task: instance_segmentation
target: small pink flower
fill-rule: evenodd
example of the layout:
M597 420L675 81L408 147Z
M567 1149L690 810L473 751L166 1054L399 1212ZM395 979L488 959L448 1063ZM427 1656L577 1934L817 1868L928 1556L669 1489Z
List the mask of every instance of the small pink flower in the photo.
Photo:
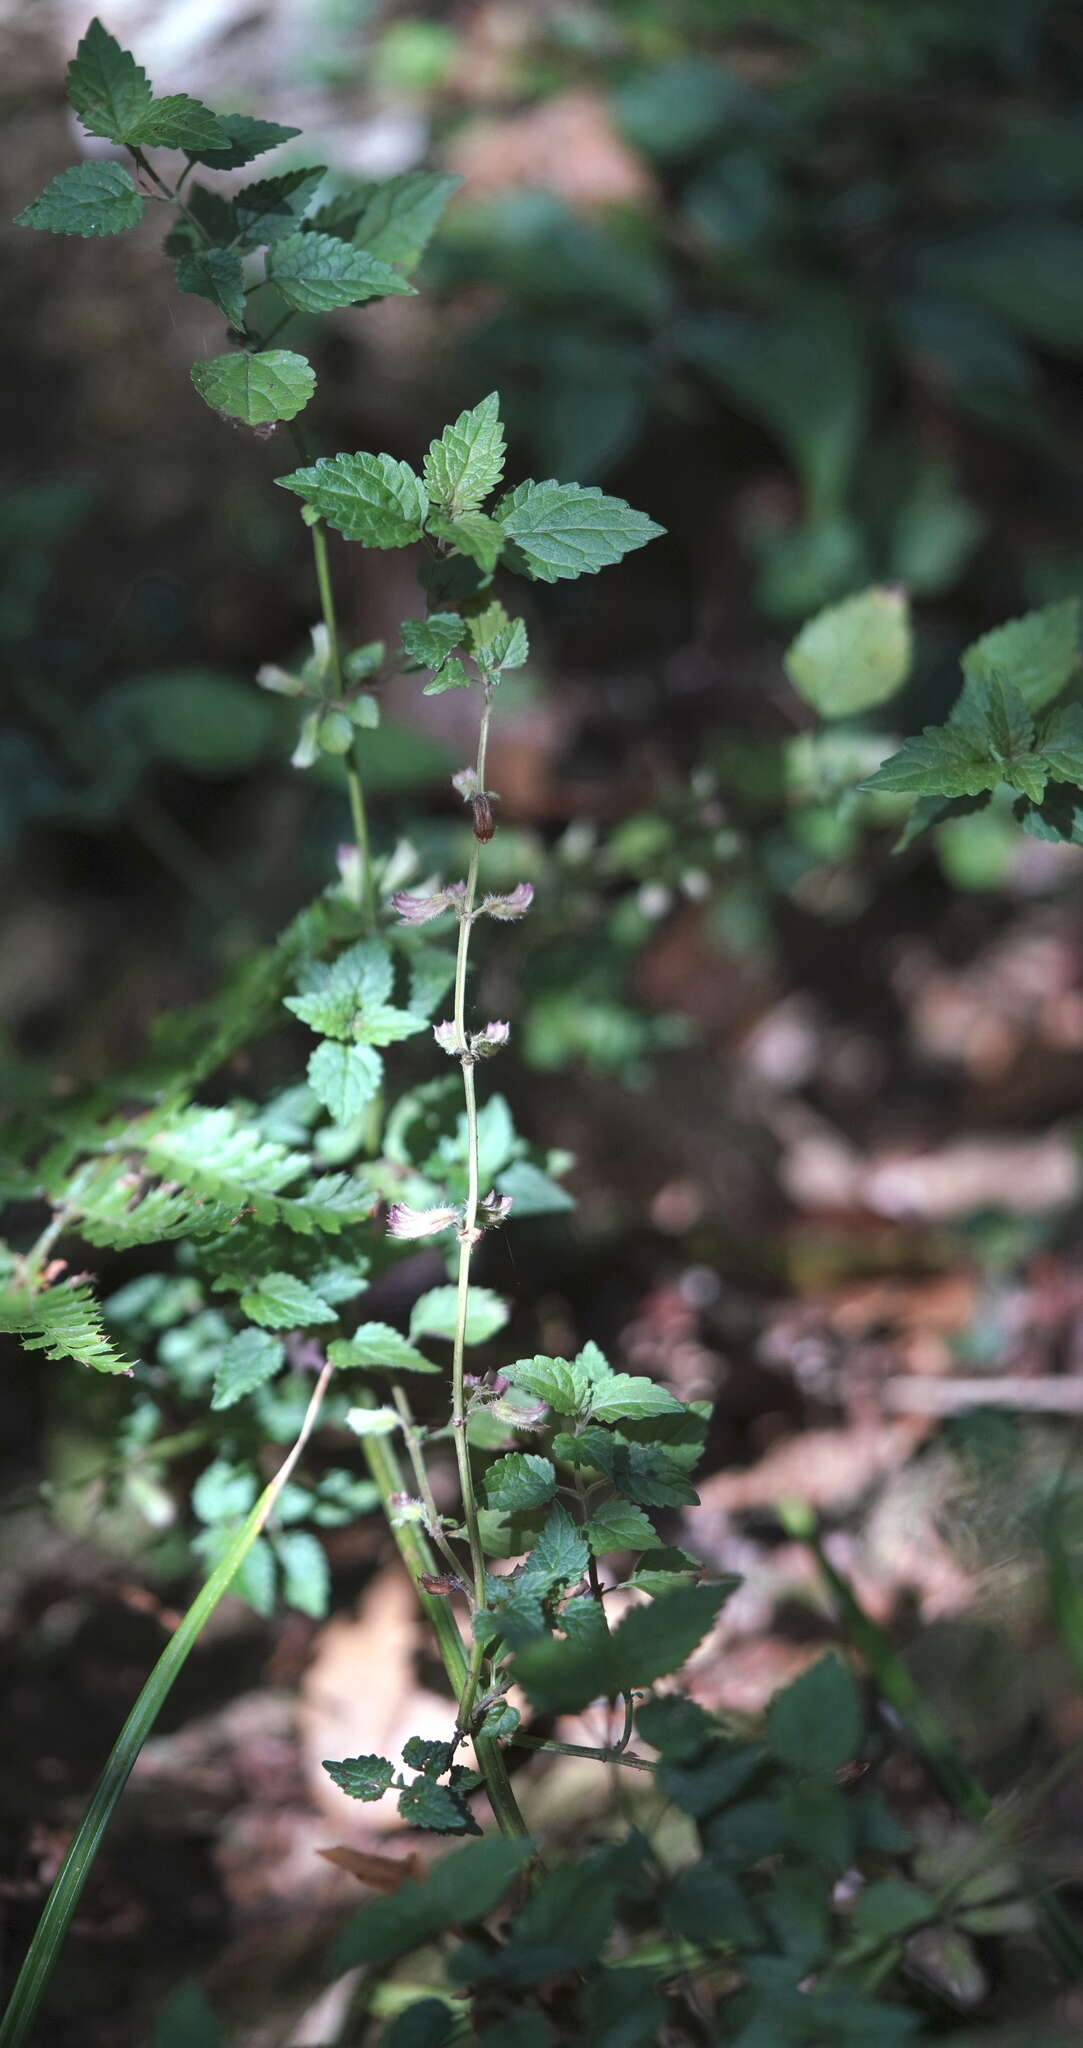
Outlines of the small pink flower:
M392 896L391 903L398 915L400 923L407 925L425 924L452 907L458 908L465 895L465 884L453 883L427 896L416 896L407 891L401 891Z
M534 895L533 885L527 882L520 882L508 895L487 895L479 908L479 914L488 914L504 921L515 920L525 915L531 907Z
M418 1239L437 1234L455 1223L458 1218L458 1210L452 1207L445 1207L426 1210L416 1210L403 1203L394 1203L388 1212L387 1231L389 1235L398 1239Z

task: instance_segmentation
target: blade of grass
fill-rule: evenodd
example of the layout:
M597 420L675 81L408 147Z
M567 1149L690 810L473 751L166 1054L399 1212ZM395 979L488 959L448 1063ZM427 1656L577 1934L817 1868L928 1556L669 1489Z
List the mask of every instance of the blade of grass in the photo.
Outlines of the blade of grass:
M293 1471L316 1420L333 1370L328 1364L322 1370L295 1443L219 1562L199 1591L153 1669L119 1735L54 1882L0 2026L0 2048L22 2048L29 2035L90 1871L125 1785L172 1686L202 1630L265 1525L282 1490Z

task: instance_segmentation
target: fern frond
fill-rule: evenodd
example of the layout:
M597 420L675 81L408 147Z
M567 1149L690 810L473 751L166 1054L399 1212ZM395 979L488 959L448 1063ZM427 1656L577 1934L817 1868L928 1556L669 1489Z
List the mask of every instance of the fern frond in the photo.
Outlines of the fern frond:
M118 1351L104 1330L101 1308L84 1279L64 1281L40 1290L21 1289L8 1277L0 1291L0 1332L16 1336L25 1350L43 1350L50 1360L73 1360L110 1374L131 1372L131 1362Z
M229 1207L209 1200L191 1189L164 1182L150 1186L130 1158L111 1156L86 1161L57 1193L80 1236L94 1246L123 1250L184 1237L214 1234L228 1228L233 1214Z
M369 1213L374 1197L347 1173L324 1175L302 1195L283 1192L309 1169L308 1157L263 1137L230 1109L192 1107L172 1115L155 1130L134 1128L132 1135L153 1171L189 1189L227 1213L226 1221L249 1211L262 1223L280 1223L305 1236L319 1229L333 1234Z

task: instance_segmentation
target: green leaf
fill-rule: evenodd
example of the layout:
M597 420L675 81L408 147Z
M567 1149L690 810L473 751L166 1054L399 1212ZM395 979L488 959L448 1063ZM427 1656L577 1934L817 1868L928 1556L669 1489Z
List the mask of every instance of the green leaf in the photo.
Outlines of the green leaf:
M151 84L135 59L95 18L90 23L67 70L67 92L70 103L88 133L122 144L152 104Z
M706 1635L736 1582L683 1587L627 1614L613 1633L598 1643L546 1640L528 1645L514 1660L514 1675L539 1713L578 1711L600 1696L610 1697L652 1684L656 1679L678 1670Z
M192 1508L199 1520L210 1526L238 1523L246 1516L254 1504L258 1490L258 1479L249 1468L233 1464L230 1460L219 1457L203 1470L193 1487L191 1499Z
M30 1293L10 1285L0 1288L0 1332L15 1335L25 1351L43 1350L47 1358L56 1361L72 1360L106 1373L131 1373L131 1362L114 1346L103 1325L100 1306L88 1285L64 1281Z
M598 1506L587 1524L586 1532L591 1551L597 1557L619 1550L643 1551L657 1545L657 1532L642 1509L626 1501L611 1499Z
M637 1419L669 1413L683 1413L683 1404L666 1389L648 1378L612 1372L594 1392L591 1402L591 1413L596 1420L612 1422Z
M527 1160L515 1160L498 1175L498 1192L510 1195L513 1201L515 1221L538 1215L566 1213L576 1208L575 1198L553 1178Z
M678 1693L649 1699L636 1706L636 1731L668 1761L676 1763L687 1762L699 1756L719 1733L717 1721L696 1703Z
M860 1744L864 1725L859 1691L849 1668L835 1655L829 1654L820 1659L788 1687L773 1697L767 1715L767 1740L779 1760L801 1773L829 1775L854 1758Z
M325 1550L318 1538L310 1531L293 1530L274 1534L273 1546L282 1575L282 1597L288 1606L317 1620L326 1617L330 1604L330 1574Z
M433 1289L422 1295L414 1305L410 1320L410 1335L414 1338L428 1336L453 1341L457 1311L457 1289L450 1285ZM471 1287L466 1324L466 1342L471 1345L485 1342L506 1325L509 1312L507 1303L488 1288Z
M544 1525L529 1555L520 1580L521 1584L533 1590L542 1590L546 1594L577 1581L587 1569L589 1554L587 1541L566 1508L557 1501L552 1507Z
M165 147L189 151L225 145L228 140L227 132L213 112L198 101L184 94L176 94L154 100L122 139L131 147Z
M600 490L550 480L539 484L527 479L496 505L492 514L521 553L529 576L545 582L577 577L619 562L624 555L663 533L664 529L619 499L604 495Z
M976 795L996 787L1002 778L999 764L993 758L986 736L978 725L949 724L925 728L923 735L909 740L858 787L867 791L893 791L945 797Z
M912 641L906 593L892 587L875 587L824 610L806 624L786 653L784 664L793 687L826 718L853 715L892 696L906 680L912 662Z
M322 1767L339 1787L351 1797L366 1802L373 1802L382 1797L392 1786L395 1774L392 1763L377 1755L365 1755L338 1761L324 1760Z
M270 179L254 182L233 195L232 204L238 227L245 241L252 247L271 243L292 234L326 173L325 166L311 166L292 170Z
M382 1081L383 1064L378 1053L368 1046L360 1044L344 1044L329 1039L320 1043L310 1056L307 1067L308 1082L317 1098L339 1125L349 1124L378 1093Z
M481 1833L480 1829L462 1798L451 1787L438 1783L431 1777L421 1776L399 1793L398 1814L408 1825L445 1834Z
M499 393L492 392L471 410L464 411L429 447L422 472L430 501L453 522L465 513L476 511L503 475L506 445L500 415Z
M335 1947L332 1966L336 1974L361 1965L382 1965L425 1945L441 1932L485 1918L498 1905L510 1883L526 1867L534 1852L533 1841L495 1836L470 1845L437 1863L420 1883L406 1880L390 1898L373 1901L352 1919L342 1931Z
M172 1994L156 2020L150 2048L226 2048L226 2033L198 1985L189 1981Z
M1041 756L1033 751L1034 722L1025 700L1017 690L996 676L985 682L967 685L973 707L980 717L1004 779L1035 803L1040 802L1045 790L1047 771Z
M487 1501L491 1508L506 1514L526 1511L548 1502L553 1498L556 1482L554 1467L548 1459L535 1454L511 1453L496 1461L485 1474L484 1484Z
M110 161L90 160L59 174L15 220L15 224L53 233L91 237L111 235L135 226L143 215L144 201L125 168Z
M175 275L178 289L185 293L201 296L211 301L234 327L243 328L245 316L245 299L241 256L235 251L211 247L182 255L176 265Z
M361 941L345 949L332 963L317 961L304 970L299 981L300 994L283 998L288 1009L322 1035L353 1040L363 1018L372 1011L382 1009L392 991L394 970L390 952L381 939Z
M671 1802L693 1818L700 1820L733 1802L737 1796L760 1771L764 1761L764 1751L756 1745L731 1746L715 1743L699 1761L679 1763L667 1759L660 1774L660 1787Z
M1073 704L1055 711L1048 720L1038 740L1038 753L1053 779L1076 786L1083 786L1083 706Z
M312 1288L288 1272L275 1271L262 1276L256 1287L241 1295L241 1308L254 1322L270 1328L300 1329L316 1324L334 1323L337 1319L336 1311Z
M388 263L395 263L409 273L419 262L452 192L463 182L458 176L420 171L400 173L368 189L352 235L353 243Z
M405 1744L402 1753L403 1761L407 1768L440 1778L451 1767L454 1751L451 1743L426 1739L412 1735Z
M859 1933L881 1940L901 1935L937 1915L937 1902L930 1893L900 1878L886 1878L869 1884L858 1894L853 1911L853 1925Z
M250 426L293 419L308 403L316 388L316 376L306 358L289 350L271 350L254 353L232 353L193 364L190 374L196 389L209 407Z
M502 554L505 537L503 529L490 517L479 510L465 512L455 519L437 511L430 513L426 530L433 536L446 542L462 556L468 557L487 575L494 569Z
M109 744L135 747L151 759L163 761L197 776L231 776L251 768L267 750L275 728L271 707L247 685L214 670L178 668L132 677L111 690L98 707L97 723Z
M465 1945L454 1958L451 1974L460 1981L477 1984L488 1981L523 1987L569 1970L582 1970L594 1966L608 1939L614 1917L615 1899L613 1888L599 1880L595 1872L585 1864L564 1863L540 1877L524 1907L515 1915L506 1947L485 1949L474 1943Z
M240 168L258 156L301 133L299 129L244 114L234 113L217 115L219 127L228 139L227 147L189 148L188 153L193 160L215 170L228 170Z
M435 1997L420 1999L398 2014L381 2033L381 2048L449 2048L458 2029L457 2015L445 2000Z
M475 635L475 651L477 660L487 674L498 675L506 670L519 668L527 661L529 654L529 641L524 621L518 617L496 630L490 639L479 641Z
M736 1880L730 1874L701 1862L679 1873L666 1894L662 1908L666 1924L685 1940L710 1946L718 1942L747 1947L758 1946L763 1935Z
M591 1387L588 1375L581 1364L538 1355L533 1358L515 1361L502 1369L505 1377L514 1385L542 1400L559 1416L577 1417L588 1412L591 1396Z
M463 618L455 612L436 612L425 618L404 621L401 628L402 644L408 659L419 666L438 670L451 652L463 639L465 628Z
M321 458L313 465L276 479L277 484L298 494L309 506L344 536L375 548L400 548L420 539L428 507L422 484L409 465L386 455L360 453Z
M368 1322L359 1326L351 1338L332 1342L327 1354L336 1367L345 1369L357 1367L397 1372L402 1370L433 1373L440 1370L400 1333L384 1323Z
M223 1350L215 1375L212 1409L221 1410L230 1407L276 1374L284 1363L285 1353L283 1344L260 1329L248 1328L235 1335Z
M963 655L963 670L969 681L989 682L994 676L1019 692L1033 711L1041 708L1060 692L1079 666L1080 600L1070 598L1024 615L989 632L970 646Z
M267 260L268 276L287 303L299 310L318 313L339 307L394 295L414 295L414 288L396 271L367 252L328 234L296 232L272 243Z
M394 1407L382 1407L358 1406L347 1411L346 1423L359 1438L392 1435L401 1425L401 1419Z
M444 662L442 666L424 686L423 694L430 696L442 694L451 689L471 687L473 680L461 662L455 658L450 658Z
M653 1595L664 1595L698 1573L700 1567L696 1559L681 1549L675 1547L649 1548L639 1559L628 1583Z

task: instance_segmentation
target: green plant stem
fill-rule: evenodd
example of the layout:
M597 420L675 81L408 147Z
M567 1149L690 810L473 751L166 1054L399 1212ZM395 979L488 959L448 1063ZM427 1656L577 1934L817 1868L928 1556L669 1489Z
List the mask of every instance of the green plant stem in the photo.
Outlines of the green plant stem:
M460 915L454 987L454 1025L461 1066L465 1101L468 1190L463 1224L459 1234L456 1316L453 1348L451 1424L454 1436L465 1524L470 1552L474 1608L484 1607L486 1596L486 1571L467 1433L464 1370L472 1255L476 1240L479 1199L478 1135L474 1053L470 1052L466 1026L466 977L479 874L480 844L475 838L468 870L465 896ZM459 1706L459 1727L469 1728L484 1656L475 1646ZM477 786L483 789L491 709L491 691L484 688L476 763Z
M296 1442L220 1561L201 1588L156 1663L118 1737L55 1880L0 2025L0 2048L20 2048L27 2040L96 1855L131 1772L173 1684L206 1623L265 1526L314 1428L334 1368L326 1364L318 1379Z
M461 1566L443 1530L442 1521L431 1489L418 1431L406 1393L399 1382L392 1384L392 1397L401 1421L409 1459L419 1494L424 1504L428 1520L428 1532L457 1581L460 1577Z
M530 1749L618 1765L650 1773L656 1772L659 1767L656 1763L628 1753L619 1747L613 1748L590 1747L541 1738L516 1731L504 1739L513 1747L525 1747Z
M345 764L352 821L362 873L362 907L366 929L373 930L376 922L376 898L366 811L359 759L359 743L355 741L352 751ZM310 528L323 621L327 632L332 674L337 695L341 698L345 695L345 683L326 536L322 521L317 521Z
M451 1687L459 1699L467 1682L467 1659L458 1626L448 1600L429 1593L421 1582L422 1575L433 1572L435 1559L423 1529L418 1523L397 1520L395 1500L403 1491L403 1476L395 1450L389 1438L372 1436L361 1439L369 1472L379 1491L392 1536L412 1581L422 1611L432 1628ZM472 1739L477 1762L500 1831L510 1836L525 1837L529 1831L518 1806L499 1744L493 1739L474 1732Z

